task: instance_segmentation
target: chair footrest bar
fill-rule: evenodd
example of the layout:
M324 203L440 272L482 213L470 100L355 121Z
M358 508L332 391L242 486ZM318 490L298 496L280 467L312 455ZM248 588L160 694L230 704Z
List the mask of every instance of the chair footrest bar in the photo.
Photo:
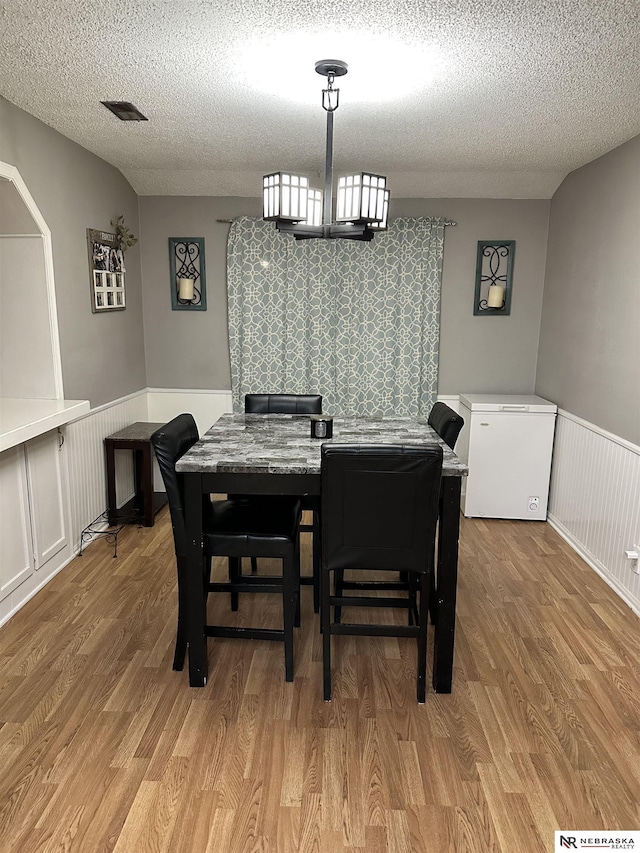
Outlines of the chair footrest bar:
M344 580L341 585L342 589L389 590L397 590L399 591L408 589L408 585L406 582L394 581L348 581Z
M284 640L284 631L277 629L251 628L239 627L210 626L206 626L205 632L207 636L225 638L234 638L257 639L281 641Z
M367 596L344 596L340 597L336 596L330 596L330 606L339 606L344 607L355 606L378 607L391 607L407 609L409 605L409 599L405 598L379 598Z
M330 624L330 634L369 636L410 637L419 637L419 626L413 626L391 625L367 624L336 623Z
M211 592L234 592L269 593L282 592L282 584L281 580L278 584L272 583L266 583L261 581L257 583L248 583L244 581L235 583L233 582L218 582L209 584L207 589Z

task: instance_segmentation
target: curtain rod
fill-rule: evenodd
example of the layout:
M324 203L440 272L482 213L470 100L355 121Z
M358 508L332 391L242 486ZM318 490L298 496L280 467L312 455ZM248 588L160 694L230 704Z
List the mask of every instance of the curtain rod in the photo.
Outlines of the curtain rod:
M217 223L230 224L234 221L231 219L225 219L219 218L215 220ZM456 226L457 222L449 220L445 220L444 225L447 226Z

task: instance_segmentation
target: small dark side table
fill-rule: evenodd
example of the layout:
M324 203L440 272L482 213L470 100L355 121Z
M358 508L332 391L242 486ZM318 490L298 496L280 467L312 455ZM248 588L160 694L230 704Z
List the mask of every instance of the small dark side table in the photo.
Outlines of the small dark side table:
M141 523L148 528L154 525L154 516L167 502L166 492L153 492L153 453L150 441L151 435L164 424L160 423L137 422L104 438L107 476L108 520L109 526L124 523ZM119 509L116 500L115 450L130 450L134 452L135 470L135 496Z

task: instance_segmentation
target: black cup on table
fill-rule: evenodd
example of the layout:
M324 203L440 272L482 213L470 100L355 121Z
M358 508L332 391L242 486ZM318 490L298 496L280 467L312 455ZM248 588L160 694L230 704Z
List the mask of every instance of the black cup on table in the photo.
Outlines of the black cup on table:
M311 427L311 437L318 439L328 439L332 437L333 431L333 417L326 415L313 415L310 417Z

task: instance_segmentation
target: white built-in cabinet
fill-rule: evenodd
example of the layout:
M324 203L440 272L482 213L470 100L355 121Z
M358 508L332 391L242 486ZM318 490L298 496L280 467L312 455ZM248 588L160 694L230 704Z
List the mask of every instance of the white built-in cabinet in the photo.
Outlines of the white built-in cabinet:
M25 449L24 444L7 450L0 454L0 541L2 545L2 556L0 562L0 600L4 600L22 583L30 577L34 570L34 564L26 469Z
M2 544L2 559L0 563L0 615L7 615L14 607L4 600L11 595L16 603L29 596L30 586L35 590L41 583L38 572L44 580L68 562L71 556L68 531L67 477L64 445L60 430L52 430L25 443L0 453L0 540Z
M18 171L13 165L0 161L0 626L71 559L69 493L66 456L61 429L67 423L89 411L89 401L72 401L64 399L57 318L51 233Z

